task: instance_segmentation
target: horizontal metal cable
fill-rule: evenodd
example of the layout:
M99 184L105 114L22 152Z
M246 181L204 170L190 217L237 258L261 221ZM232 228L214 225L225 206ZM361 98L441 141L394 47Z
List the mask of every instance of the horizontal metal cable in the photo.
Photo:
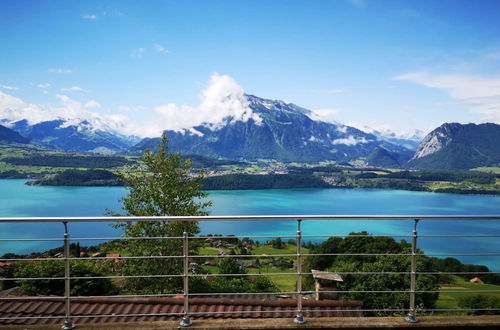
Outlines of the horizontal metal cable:
M192 258L259 258L280 257L295 257L298 255L296 254L271 254L247 255L249 254L243 255L239 254L235 255L229 254L226 254L222 255L190 255L187 257Z
M61 241L61 242L65 239L61 237L62 238L11 238L7 239L3 238L0 238L0 242L12 242L35 241Z
M155 236L133 237L121 236L119 237L94 237L96 238L90 237L70 237L69 241L75 241L80 240L78 241L89 240L153 240L174 239L182 239L185 237L179 236Z
M173 275L120 275L100 276L70 277L67 279L74 280L83 280L104 279L128 278L166 278L183 277L184 275L177 274ZM3 278L3 280L17 280L21 281L40 280L65 280L65 277L37 277L33 278Z
M496 238L500 237L500 235L419 235L421 234L417 235L420 238L477 238Z
M100 261L107 260L147 259L177 259L186 257L181 255L174 255L162 256L154 255L152 256L124 256L102 257L71 257L67 258L61 257L26 258L6 258L0 259L0 261L6 262L13 261L50 261L79 260ZM199 258L261 258L284 257L297 257L296 252L291 254L231 254L197 255L188 255L187 257L192 259ZM317 254L311 253L301 253L300 255L305 257L324 256L414 256L410 253L321 253ZM427 254L417 253L416 257L429 256L500 256L500 253L456 253L444 254L436 253Z
M71 319L94 318L117 317L141 317L164 316L184 316L184 313L178 312L174 312L170 313L151 313L147 314L145 313L123 314L103 314L81 315L71 315ZM392 312L405 313L411 311L408 309L322 309L318 310L314 309L305 309L301 312L308 313L327 313L364 312ZM293 309L283 310L249 310L235 311L191 312L187 315L205 315L228 314L247 314L251 313L266 314L293 313L297 311ZM59 316L38 316L30 317L26 316L14 317L0 317L0 320L21 320L44 319L65 319L64 315ZM469 309L463 308L465 309L423 309L418 311L424 312L445 311L458 311L462 312L467 311L500 311L500 308L485 308Z
M242 239L249 238L247 239L258 238L296 238L296 234L291 234L289 235L241 235L213 236L189 236L190 239L210 239L219 240Z
M20 258L4 259L0 259L0 261L57 261L72 260L76 260L99 261L121 259L127 260L125 259L175 259L182 258L185 256L176 255L174 256L134 256L100 257L72 257L66 258L62 257L58 258L54 257L50 258Z
M414 236L410 235L378 235L374 234L364 235L352 235L348 234L350 235L302 235L303 238L348 238L346 237L353 238L359 238L378 237L401 238L411 238Z
M0 222L57 222L61 223L94 222L128 222L153 221L176 222L209 221L281 221L285 220L289 221L304 220L328 220L333 221L352 220L369 221L392 220L431 220L436 221L457 220L461 221L474 220L483 220L487 221L500 219L500 215L455 215L451 216L445 215L271 215L258 215L254 216L250 215L244 216L144 216L140 217L130 216L106 217L4 217L0 218Z
M425 309L419 309L419 311L427 312L442 311L500 311L500 308L473 308L475 309L468 308L464 308L456 309L452 308L448 309L441 308L431 309L427 309L423 308Z
M105 240L103 241L112 240L152 240L175 239L183 239L183 236L154 236L136 237L116 236L114 237L70 237L69 241L96 241ZM292 239L296 238L296 235L268 235L262 236L250 235L231 235L229 236L189 236L188 239L207 239L212 238L216 240L243 239L246 238L250 239L257 238L288 238ZM397 238L412 238L412 235L375 235L371 234L369 235L302 235L303 238L347 238L345 237L354 238L380 237ZM499 238L500 235L418 235L419 238ZM65 239L61 237L62 238L0 238L0 242L45 241L62 241Z
M313 275L313 272L303 272L299 273L295 272L288 272L280 273L277 272L273 273L250 273L228 274L188 274L187 277L235 277L258 276L277 276L300 275ZM171 274L169 275L123 275L101 276L67 277L71 280L81 280L125 278L158 278L181 277L186 276L182 274ZM335 274L344 275L410 275L413 273L408 271L406 272L335 272ZM416 275L441 275L446 274L455 275L460 274L471 275L478 274L476 275L485 274L500 274L500 272L415 272ZM3 278L3 280L15 281L17 280L21 281L40 280L62 280L67 279L64 277L36 277L32 278Z
M270 296L297 295L298 291L293 291L291 292L218 292L196 293L190 293L186 295L192 297L203 296L207 297L220 296L242 296L246 295L251 296L257 296L261 295ZM156 297L176 297L183 296L182 292L177 293L165 294L112 295L94 296L72 296L68 298L71 300L94 299L99 298L114 299ZM408 290L328 290L323 290L319 293L348 294L358 293L369 294L397 294L402 293L407 294L412 292ZM500 290L419 290L413 291L417 294L426 293L500 293ZM38 296L31 297L30 295L29 300L60 300L65 299L65 296ZM0 297L0 301L8 301L25 300L28 298L21 296L6 296ZM301 291L301 294L308 295L316 294L316 291Z

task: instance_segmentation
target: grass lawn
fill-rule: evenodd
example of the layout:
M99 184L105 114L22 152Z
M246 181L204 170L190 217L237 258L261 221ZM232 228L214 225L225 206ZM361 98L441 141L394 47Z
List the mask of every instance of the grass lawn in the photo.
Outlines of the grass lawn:
M248 268L247 270L249 274L254 274L258 273L265 274L290 273L296 272L295 268L282 268L274 267L268 264L269 257L262 257L262 255L278 255L289 254L294 256L284 257L286 259L292 261L296 261L296 246L291 244L283 244L285 245L283 249L274 248L269 244L265 244L254 248L251 253L253 257L241 258L245 263L249 263L259 259L262 266L258 269L254 268ZM296 275L274 275L269 277L278 287L280 291L287 292L296 291ZM200 248L199 253L201 255L217 255L220 250L216 248L207 246ZM218 273L219 271L217 266L205 266L204 268L212 273ZM303 247L301 252L305 254L309 253L309 249ZM230 251L227 249L222 249L227 253ZM206 257L202 259L205 261Z
M481 293L480 292L474 293L448 292L450 293L442 292L444 293L440 293L439 298L436 305L436 308L441 309L461 308L458 305L460 298L472 295L482 294L487 295L492 295L500 297L500 293L487 293L489 292ZM500 286L496 285L471 283L464 279L458 276L453 276L456 282L451 286L442 286L440 289L444 291L448 290L452 291L463 290L500 290Z

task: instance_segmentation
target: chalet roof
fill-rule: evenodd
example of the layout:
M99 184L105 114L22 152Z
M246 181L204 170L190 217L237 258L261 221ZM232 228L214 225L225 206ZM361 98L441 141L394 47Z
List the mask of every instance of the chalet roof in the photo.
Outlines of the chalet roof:
M339 274L331 272L316 270L311 270L312 274L314 279L331 280L332 281L343 282L343 280L341 276Z
M73 321L78 324L89 323L132 322L141 322L179 320L182 316L183 310L183 299L159 297L144 297L124 298L101 297L97 298L80 298L72 300L71 306ZM238 298L232 299L207 297L207 298L190 298L190 317L194 319L259 318L293 318L296 313L296 301L291 299L273 300L244 299ZM0 296L0 325L29 324L61 324L64 317L64 298L32 297L18 297L14 300L6 300L7 296ZM363 316L361 309L362 301L338 300L303 300L303 306L306 317L358 317ZM29 319L9 319L17 317L29 317ZM154 314L147 316L143 316L139 314ZM97 315L97 317L90 317L90 315Z
M478 277L475 277L471 279L470 278L469 282L474 283L478 283L482 284L485 282Z
M105 255L107 256L105 257L110 258L116 258L120 257L120 254L118 253L110 253Z

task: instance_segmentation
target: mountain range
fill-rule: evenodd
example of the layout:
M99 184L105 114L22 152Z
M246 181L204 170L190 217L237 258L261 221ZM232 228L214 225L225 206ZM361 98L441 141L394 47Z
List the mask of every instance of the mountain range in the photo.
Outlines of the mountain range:
M401 137L391 132L372 130L366 131L336 122L328 122L318 119L313 112L291 103L245 95L252 115L237 120L229 115L220 124L207 123L183 129L165 131L169 139L171 150L188 155L200 155L217 159L240 160L272 159L284 162L317 162L322 161L349 162L361 160L370 165L384 167L403 167L421 169L462 169L500 164L500 151L497 146L500 139L500 126L495 124L444 124L430 133L420 142L421 132L416 131L413 136ZM146 149L155 147L159 138L146 138L141 140L137 137L120 134L113 123L109 123L93 115L69 117L58 117L34 122L12 109L0 109L0 143L33 143L47 148L75 152L85 152L105 154L119 153L140 154Z
M327 160L341 162L354 160L368 156L375 148L382 147L389 151L398 153L409 159L414 155L412 151L400 145L379 139L375 135L367 133L355 128L337 123L329 123L314 119L312 112L293 104L280 101L264 99L251 95L247 95L249 106L258 121L253 118L246 120L233 121L232 118L226 118L224 124L215 126L204 124L180 131L166 131L170 144L171 149L186 154L200 154L211 157L241 160L273 159L285 162L315 162ZM140 153L147 148L153 148L157 142L157 138L145 139L132 148L131 152Z

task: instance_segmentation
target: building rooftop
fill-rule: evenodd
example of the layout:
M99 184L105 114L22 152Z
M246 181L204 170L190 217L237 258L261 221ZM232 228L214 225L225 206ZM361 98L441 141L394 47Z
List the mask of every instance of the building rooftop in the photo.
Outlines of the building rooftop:
M128 322L145 322L179 320L183 313L183 299L175 298L153 297L114 298L108 297L92 298L72 299L71 306L73 322L79 324L93 323ZM191 298L189 302L189 314L191 319L218 319L293 318L296 313L297 302L291 299L273 300L213 298ZM61 324L64 318L64 299L51 297L20 297L15 300L4 300L0 298L0 325L28 324ZM361 309L362 301L338 300L303 300L304 313L305 317L358 317L363 316ZM14 318L28 318L26 319L12 319Z

